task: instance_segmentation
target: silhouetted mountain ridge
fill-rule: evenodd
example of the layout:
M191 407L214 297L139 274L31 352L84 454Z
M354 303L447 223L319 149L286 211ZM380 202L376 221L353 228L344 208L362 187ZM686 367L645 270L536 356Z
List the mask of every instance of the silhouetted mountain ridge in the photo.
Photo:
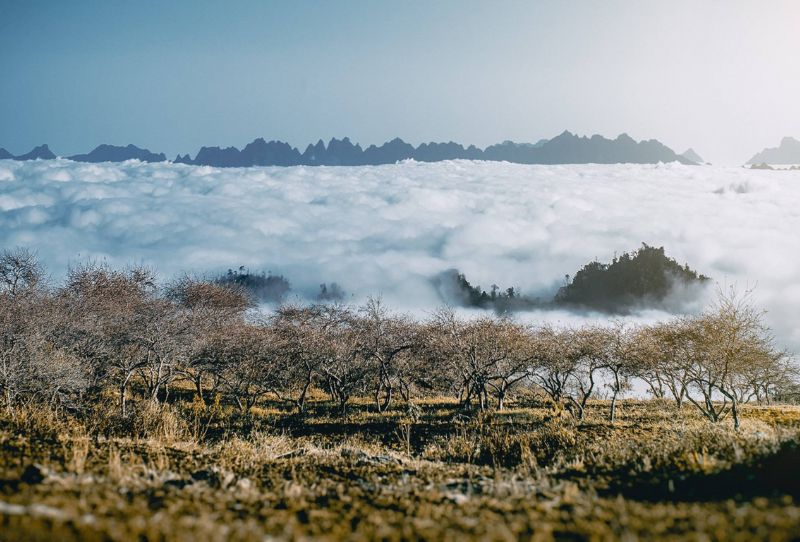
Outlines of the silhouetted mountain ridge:
M416 148L398 137L379 146L371 145L364 149L358 144L353 144L349 138L333 139L326 145L323 140L308 145L303 153L284 142L258 139L248 145L241 151L235 148L203 147L193 160L188 155L175 157L178 163L227 167L310 165L382 165L410 159L425 162L432 162L458 159L500 161L528 164L639 163L678 162L692 166L695 162L677 154L673 150L656 140L636 141L625 133L612 140L599 135L589 137L576 135L566 131L553 139L540 141L534 144L508 141L490 146L483 150L473 145L467 146L454 142L439 143L435 142L423 143Z
M166 161L166 156L162 153L156 154L151 152L147 149L143 149L131 144L124 146L118 146L106 144L101 144L89 153L69 156L68 159L75 161L95 163L104 162L120 162L133 159L137 159L146 162L157 162Z
M55 159L56 155L51 152L48 145L44 144L34 148L29 152L25 154L13 157L16 160L23 161L40 159L45 160L51 159Z
M311 166L347 166L391 164L405 160L432 162L457 159L499 161L526 164L594 164L678 162L689 165L697 163L677 153L657 140L636 141L625 133L612 140L599 135L581 136L565 131L552 139L539 141L535 144L506 141L481 149L473 145L466 146L452 141L423 143L416 147L397 137L378 146L374 144L364 148L346 137L342 139L333 138L326 144L321 138L316 144L309 144L303 152L285 142L258 138L240 150L235 147L202 147L192 160L189 154L176 156L174 163L220 167L280 166L306 165ZM70 159L89 162L118 161L137 159L148 162L164 161L166 156L130 145L124 147L101 145L89 153L74 155ZM55 158L45 145L16 159Z

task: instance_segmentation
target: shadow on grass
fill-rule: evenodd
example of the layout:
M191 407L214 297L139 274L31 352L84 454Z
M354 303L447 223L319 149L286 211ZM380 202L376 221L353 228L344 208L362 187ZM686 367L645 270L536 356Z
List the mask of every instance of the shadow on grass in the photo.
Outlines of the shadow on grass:
M715 473L656 473L647 478L639 477L626 479L621 476L599 493L606 495L621 495L625 498L650 502L698 502L717 501L730 499L743 500L759 497L778 497L788 495L795 499L800 498L800 448L796 442L787 442L782 445L778 451Z

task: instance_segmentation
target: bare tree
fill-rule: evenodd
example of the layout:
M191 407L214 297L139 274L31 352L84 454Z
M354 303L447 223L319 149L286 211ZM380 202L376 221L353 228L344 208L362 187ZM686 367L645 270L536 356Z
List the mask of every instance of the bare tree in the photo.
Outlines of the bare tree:
M142 307L140 314L140 324L135 330L135 336L145 353L144 363L138 368L138 373L146 388L150 401L157 402L167 399L170 385L180 376L179 370L188 358L191 345L191 320L185 312L176 310L172 303L164 299L154 299Z
M61 314L43 282L44 272L33 253L24 249L0 252L0 391L7 409L12 410L14 404L22 400L42 402L54 405L66 405L69 399L82 394L89 385L84 364L67 350L53 340L54 330L60 323Z
M691 381L692 367L695 359L693 333L693 322L691 318L680 318L650 327L638 337L642 354L637 372L637 376L647 383L653 396L659 398L672 397L679 411L687 394Z
M0 292L11 297L15 297L19 295L29 295L35 292L42 285L44 278L44 271L37 258L35 253L25 248L20 247L15 249L5 249L0 252Z
M395 388L399 389L405 400L409 400L410 378L409 371L411 365L407 360L417 341L416 326L407 318L390 315L381 299L370 297L364 306L359 308L359 316L355 322L357 332L364 357L375 365L374 399L377 409L380 413L390 406Z
M607 372L609 379L607 386L611 389L612 396L609 411L609 421L614 422L616 417L616 409L619 395L631 388L631 381L647 352L646 348L641 347L647 344L640 339L646 334L646 328L628 328L621 322L615 322L613 326L609 328L608 353L603 369Z
M206 379L210 380L212 391L216 389L220 381L222 367L218 358L211 354L214 349L209 347L209 341L219 341L218 333L221 328L243 322L246 311L252 307L252 302L241 288L231 284L221 284L184 275L166 288L166 297L176 305L177 310L182 311L188 321L189 345L185 362L177 367L179 376L193 383L197 396L204 402L204 383Z
M752 373L751 383L754 395L758 403L769 405L787 389L797 385L798 379L798 369L790 354L785 351L776 351L766 358L764 362L754 367Z
M601 371L609 363L611 336L608 329L600 326L589 326L576 330L565 330L562 344L568 344L566 351L572 361L572 368L567 379L566 397L573 409L575 417L580 420L584 419L587 402L593 395L599 384L598 378Z
M531 338L537 353L534 365L530 374L532 381L542 389L552 402L555 409L559 411L566 407L568 400L570 382L574 377L579 362L584 355L582 347L578 342L572 340L572 332L568 330L559 330L551 326L542 326L532 332Z
M171 329L159 329L159 322L153 318L165 312L164 302L158 299L154 275L151 271L144 268L133 268L121 271L113 270L102 264L88 263L70 269L65 284L57 293L57 298L63 317L63 324L57 332L59 342L88 363L91 368L92 380L95 387L103 387L108 379L114 381L119 392L120 410L124 417L127 413L127 391L134 375L144 373L153 361L153 341L150 333L160 333L165 337L171 334Z
M336 324L336 319L327 317L328 311L327 305L315 305L308 307L302 307L291 305L282 305L268 323L274 331L273 336L277 347L288 364L289 368L285 391L295 396L293 402L300 413L305 411L307 394L312 385L319 380L322 366L328 355L326 327Z
M751 375L754 367L762 366L776 359L772 336L763 321L763 312L756 309L749 291L741 295L732 287L727 291L720 289L714 308L694 320L695 363L691 375L693 385L702 395L702 400L697 400L690 394L687 398L711 421L720 421L730 414L736 429L740 426L739 406L743 398L741 390L751 387ZM715 393L723 400L715 401Z
M509 332L512 327L506 322L484 317L471 320L460 320L451 309L445 308L438 311L429 325L426 337L428 344L428 354L433 363L440 363L449 368L457 382L459 402L468 408L475 398L481 411L488 407L488 400L490 383L497 378L497 368L509 360L512 354ZM507 380L512 380L517 370L506 370ZM508 384L502 387L504 394L508 388Z
M332 400L338 404L340 414L345 415L347 404L352 397L360 393L366 394L369 381L374 378L375 368L366 355L355 323L356 319L352 309L337 305L326 305L322 315L321 327L317 342L321 361L319 370L322 381Z
M496 356L486 384L496 397L498 410L503 410L509 393L529 378L532 367L539 358L539 353L536 342L531 340L530 328L504 319L499 321L493 331L498 340L505 343L507 350L507 356Z
M221 367L221 388L239 407L242 412L249 412L258 400L272 393L279 397L285 386L286 367L272 339L270 329L258 326L239 323L229 325L207 346L218 360L217 366Z

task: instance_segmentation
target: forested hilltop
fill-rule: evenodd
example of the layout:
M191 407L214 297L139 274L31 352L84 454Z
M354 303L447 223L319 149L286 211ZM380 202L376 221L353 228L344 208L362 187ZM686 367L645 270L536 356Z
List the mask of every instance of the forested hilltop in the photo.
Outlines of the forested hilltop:
M676 286L684 287L702 284L711 279L693 270L686 264L682 266L675 260L666 255L663 247L652 247L644 244L640 249L632 253L624 253L619 258L615 256L610 264L593 261L584 266L569 282L558 291L555 297L556 304L575 305L607 312L622 312L634 306L656 304L664 300Z
M670 295L684 293L690 288L706 286L710 279L667 256L664 247L653 247L644 243L640 249L614 257L610 263L595 261L586 264L571 278L567 274L565 284L553 295L531 295L514 286L502 287L494 283L486 290L481 285L471 283L465 274L453 267L433 277L431 283L443 302L451 306L486 309L501 314L527 310L565 306L621 314L636 308L664 308L664 302ZM244 266L213 278L214 282L226 286L235 286L247 292L251 299L258 303L278 304L289 299L294 292L289 277L261 272L252 272ZM349 295L339 284L322 282L314 300L319 301L344 301ZM689 296L696 296L696 289Z
M572 278L566 274L566 284L560 288L551 300L525 294L515 287L501 287L493 283L488 291L477 285L473 285L464 274L455 269L448 270L433 279L433 284L443 301L458 306L491 309L500 313L549 307L554 305L569 306L611 313L625 313L634 308L660 308L667 297L676 292L676 288L684 290L692 287L705 285L710 279L667 256L663 247L653 247L644 243L640 249L614 257L610 264L593 261L585 265Z

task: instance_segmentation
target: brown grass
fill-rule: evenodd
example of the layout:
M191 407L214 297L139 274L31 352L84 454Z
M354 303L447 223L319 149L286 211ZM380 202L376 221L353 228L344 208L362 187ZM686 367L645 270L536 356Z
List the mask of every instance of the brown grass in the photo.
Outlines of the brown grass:
M313 402L314 416L300 419L278 405L266 405L244 417L232 410L214 419L204 439L191 431L188 415L174 406L150 410L139 404L131 436L98 434L86 429L94 424L68 421L31 410L0 419L0 540L208 540L321 539L550 540L555 539L792 540L800 530L799 493L781 485L781 478L793 476L784 463L774 486L740 480L728 494L708 493L707 487L728 488L727 473L751 472L768 481L773 457L796 458L800 412L798 407L745 407L741 431L705 421L689 410L675 417L673 407L652 402L624 402L617 423L604 421L605 403L593 403L583 423L554 415L549 407L517 405L507 411L458 418L454 403L440 399L422 403L420 420L409 420L399 408L389 419L371 412L367 400L344 420L324 415L326 405ZM681 495L666 492L673 485Z

